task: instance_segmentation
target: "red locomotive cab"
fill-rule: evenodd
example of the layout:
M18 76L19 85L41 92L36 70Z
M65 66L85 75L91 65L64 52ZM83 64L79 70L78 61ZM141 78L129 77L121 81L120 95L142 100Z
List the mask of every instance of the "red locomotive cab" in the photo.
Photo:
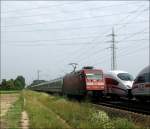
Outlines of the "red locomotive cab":
M93 70L84 70L85 77L86 89L86 90L91 91L103 91L104 89L105 83L103 73L101 70L91 69Z

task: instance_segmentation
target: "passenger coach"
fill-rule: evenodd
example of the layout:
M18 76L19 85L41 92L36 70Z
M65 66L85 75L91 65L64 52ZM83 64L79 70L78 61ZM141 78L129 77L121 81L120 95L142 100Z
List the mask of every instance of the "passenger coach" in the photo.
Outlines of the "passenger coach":
M134 97L135 96L137 99L142 100L150 100L150 65L146 67L142 70L141 71L137 76L135 80L134 81L132 89L132 93Z

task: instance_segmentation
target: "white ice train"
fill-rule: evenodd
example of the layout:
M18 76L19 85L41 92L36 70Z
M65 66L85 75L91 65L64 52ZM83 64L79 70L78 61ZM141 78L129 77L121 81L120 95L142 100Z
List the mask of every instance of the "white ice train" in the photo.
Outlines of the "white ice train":
M150 100L150 65L141 70L134 81L132 88L132 93L135 98L141 100Z
M126 97L130 98L132 97L131 92L132 85L133 83L133 79L132 74L131 76L128 72L117 70L113 70L115 71L111 71L107 73L105 73L105 82L106 86L105 87L104 94L108 96L115 97L115 98L118 97L118 98L121 97Z

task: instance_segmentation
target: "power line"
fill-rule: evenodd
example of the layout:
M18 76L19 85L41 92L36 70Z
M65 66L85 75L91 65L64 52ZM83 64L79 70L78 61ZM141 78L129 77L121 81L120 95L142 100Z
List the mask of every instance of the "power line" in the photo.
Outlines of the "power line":
M141 41L139 40L130 40L133 41ZM143 40L150 40L148 39L140 39ZM124 19L120 20L120 21L124 21L122 20ZM130 15L126 16L129 17L129 16ZM130 18L130 20L131 20L131 19ZM129 40L128 41L129 43ZM80 55L81 55L81 54L80 53ZM79 57L80 57L80 56L79 55Z
M143 33L147 28L144 28L144 29L135 33L133 33L128 36L127 36L119 41L120 42L125 40L125 42L127 38L128 39L135 36L136 35Z
M145 31L147 30L139 32L131 33L126 33L118 34L118 36L130 35L135 34L135 35L142 34L149 34L149 31Z
M91 54L89 55L88 58L86 58L83 60L80 61L80 63L84 61L85 62L86 60L89 60L91 56L93 60L93 57L96 57L96 55L98 55L100 52L102 52L107 49L106 48L103 49L99 49L98 51L93 51L94 55ZM96 60L99 59L99 60L102 60L103 58L106 58L106 55L103 56L102 57L98 58ZM134 40L134 41L141 41L141 40ZM130 44L130 45L136 45L136 44ZM141 43L141 42L137 42L137 43ZM120 52L118 53L119 56ZM125 50L125 53L127 50ZM93 65L95 65L94 63ZM133 40L131 42L133 41ZM148 40L148 39L147 39ZM127 48L127 47L126 47ZM121 49L122 50L122 49ZM124 50L124 49L123 50ZM122 52L122 51L121 51Z
M137 41L148 40L150 39L138 39L134 40L130 40L118 41L119 42L126 42Z
M41 46L49 46L53 45L64 46L62 47L67 46L73 46L71 45L75 46L82 45L86 45L87 47L87 42L80 44L79 43L75 45L71 44L67 43L69 44L12 44L14 43L8 44L1 44L3 45L16 46L24 47L25 46L29 47L34 46L32 47ZM123 42L128 42L141 41L145 41L143 40L147 41L145 40L149 41L149 39L139 39L135 40L130 40L120 41ZM98 45L100 44L98 43L93 43ZM92 52L95 53L95 51ZM96 50L99 51L101 50ZM118 40L117 42L119 42ZM90 45L89 43L88 45ZM92 43L91 45L93 45ZM105 51L105 48L104 49ZM81 57L81 56L80 55L80 57Z
M96 57L96 55L98 55L100 52L102 52L107 49L106 48L103 49L100 49L99 51L93 51L94 55L91 54L89 55L88 58L85 58L84 62L89 59L90 57L94 57L95 56ZM136 45L136 44L130 44L130 45L126 46L126 49L127 49L127 47L132 45ZM99 58L101 60L102 58L106 58L106 55L103 56L103 57ZM134 41L141 41L141 40L134 40ZM133 40L129 42L133 42ZM137 43L141 43L141 42L137 42ZM120 52L118 53L119 56ZM82 62L83 60L79 61ZM125 53L127 50L125 50ZM147 39L148 40L148 39ZM120 49L119 49L120 50ZM122 49L121 49L122 50ZM123 49L124 50L124 49ZM122 51L121 51L122 52ZM93 59L93 58L92 58Z
M12 10L4 12L1 13L8 13L17 12L20 11L18 12L23 11L29 11L39 9L43 9L48 8L48 9L52 7L54 7L54 8L58 6L58 7L61 6L65 6L63 5L67 6L65 5L71 5L67 3L68 4L60 4L52 5L44 6L40 7L42 6L38 7L30 8L23 9L19 10L21 9ZM100 9L109 7L118 6L125 5L129 5L125 3L124 4L120 4L114 5L104 6L93 8L89 8L87 9L94 10L92 9L96 10L94 9ZM79 4L81 3L77 3L75 4ZM71 2L71 4L72 4L72 3ZM133 2L133 4L134 4L134 3ZM83 10L82 9L82 11L83 11Z
M119 15L126 14L130 13L130 14L138 12L135 10L134 11L130 11L125 13L122 13L110 14L97 16L87 17L74 18L66 20L62 19L64 20L60 19L62 20L58 20L52 21L53 20L48 21L44 22L45 25L46 22L50 23L63 22L65 22L76 21L89 19L93 18L97 18L95 19L109 16ZM16 26L14 27L19 26L32 25L39 24L43 24L43 22L39 22L35 23L23 24L18 25L14 25L0 26L3 27L13 27ZM147 8L141 11L144 12L149 9ZM35 16L33 15L31 16L29 17L31 17ZM40 15L39 13L38 15Z
M89 29L93 28L102 27L100 28L111 26L121 26L125 24L131 24L140 23L144 23L149 22L149 20L145 20L143 21L139 21L132 23L124 23L120 24L122 23L118 24L107 24L101 25L87 26L76 27L68 28L69 27L61 28L56 29L58 28L56 28L52 29L54 28L43 29L25 30L16 31L12 30L11 31L5 30L7 29L0 31L3 32L10 32L14 33L15 32L20 32L18 33L23 32L23 33L28 32L34 32L49 31L63 31L68 29L70 30L74 30L78 29L76 30L80 29L78 30L85 29Z
M86 36L82 37L69 38L55 39L41 40L28 40L24 41L26 40L18 41L4 41L8 43L10 42L13 43L34 43L34 44L39 42L43 42L56 41L60 41L58 40L62 41L65 40L69 40L82 39L93 38L98 36L88 37L90 36ZM90 43L86 42L85 42L86 45ZM80 43L75 43L78 45L80 45ZM58 44L54 44L52 45L57 45ZM51 45L53 44L49 44ZM67 44L66 43L66 45L67 45Z
M146 40L149 41L149 39L139 39L135 40L127 40L121 41L123 40L117 42L134 42L137 41L135 42L144 41L145 40L146 42ZM94 55L93 56L97 55L98 53L98 51L93 51ZM92 55L90 52L90 56L87 56L89 57L84 59L89 59ZM102 50L99 50L100 53ZM82 59L81 61L83 61ZM139 33L139 32L138 31L138 33ZM134 32L134 34L135 34L135 33ZM137 33L136 32L136 34L137 34ZM97 46L97 48L98 48L98 47ZM105 49L104 48L104 50L105 50ZM104 55L104 57L105 57L105 56Z
M119 54L120 57L119 58L123 56L126 56L131 54L132 53L140 52L138 50L144 49L149 47L148 46L147 44L146 46L135 49L133 50L135 51L130 51L126 53L122 53L122 54L123 55Z
M11 10L4 12L1 13L9 13L16 12L25 11L29 11L39 9L45 8L43 9L47 8L59 6L63 5L61 4L57 4L55 5L51 5L39 7L25 8L20 10L20 9Z
M8 42L16 42L14 43L20 42L18 43L23 42L27 42L25 43L30 42L28 43L33 42L31 43L35 42L37 43L38 42L46 42L53 41L57 41L61 40L59 41L68 40L81 39L85 39L97 37L98 36L93 36L91 37L87 36L84 36L80 37L76 37L68 38L64 38L60 39L62 38L58 39L54 39L42 40L31 40L23 41L25 40L21 41L5 41ZM138 34L143 33L143 30L135 33L129 33L130 35L126 37L119 41L119 42L123 41L128 38ZM77 44L72 44L75 45L81 45L81 43L75 43ZM82 43L84 44L91 45L89 43L85 42L86 43ZM70 45L68 44L66 43L66 45ZM53 44L56 45L58 44ZM105 42L104 40L103 42ZM63 45L65 45L64 43ZM145 29L144 30L145 32Z
M127 18L132 14L128 15L124 18L120 20L119 20L118 24L123 21L127 19ZM142 6L143 8L143 5L142 5L135 10L137 13ZM85 47L84 50L85 51L79 54L81 55L78 55L79 58L83 53L87 52L86 51ZM96 39L96 38L92 40L91 43ZM92 49L96 46L92 46L91 49ZM142 11L144 10L140 10L140 12ZM106 34L108 33L104 33L104 35ZM97 39L99 37L98 35ZM101 42L103 42L102 40ZM82 47L81 49L83 49ZM130 20L131 20L131 19L130 18ZM108 29L108 31L109 31L109 30ZM107 31L106 30L106 32L107 32Z
M4 17L8 19L9 18L10 19L11 18L12 19L17 18L18 19L19 18L32 17L38 16L49 15L49 13L43 13L34 15L20 16L16 16L8 17ZM98 16L100 15L89 17L84 17L84 20L85 19L94 18L96 18L108 16L118 15L127 14L125 13L121 13L123 12L119 13L111 14L103 15ZM82 17L78 18L70 19L68 21L76 20L80 20L83 19ZM58 20L56 21L50 21L53 22L62 22L62 20ZM129 11L131 12L126 12L129 13L135 13L135 11ZM142 10L145 11L147 10ZM63 21L64 21L64 20L63 19Z
M30 15L26 15L16 16L6 17L4 17L8 19L9 17L9 19L12 18L10 19L19 18L32 17L38 16L49 15L51 13L38 13L40 14ZM118 14L119 15L123 14L123 12L119 13L116 13L116 16ZM115 14L110 14L108 15L104 15L105 16L110 16ZM133 13L135 11L131 11L128 13ZM87 18L89 17L84 17ZM96 17L97 17L97 16L96 15ZM98 17L99 17L99 16L98 15ZM103 16L103 15L102 15L102 16Z
M147 10L148 9L149 12L149 7L146 9L144 9L144 10L137 13L137 15L133 15L135 16L130 19L131 20L134 18L136 18L140 16L144 11L145 10ZM118 28L119 31L123 28L127 26L127 24L122 25L124 26Z
M93 51L88 57L87 59L87 55L83 55L83 56L81 60L79 61L77 62L81 62L80 63L84 61L85 63L85 61L90 59L92 56L92 58L99 54L100 53L105 51L106 49L107 48L104 48L100 49L96 50L98 51ZM84 57L84 60L82 60L83 59ZM93 54L95 55L92 55Z
M132 54L134 54L140 51L137 51L143 49L147 48L147 46L143 46L145 47L142 47L138 48L133 50L135 51L128 51L128 52L126 51L128 50L124 50L128 53L121 53L119 51L118 56L119 54L118 59L121 59L119 58L124 59L121 57L130 56ZM106 56L102 56L104 57L99 58L101 61L94 64L92 65L97 65L95 64L106 62L107 59ZM122 51L121 50L121 52L122 52ZM102 59L103 59L104 60L102 60Z
M128 49L135 48L137 47L135 46L142 46L137 44L141 43L142 42L137 42L135 43L133 45L133 43L125 46L124 48L120 49L118 49L118 55L119 55L125 52L126 53ZM140 41L141 41L141 40L140 39ZM144 41L144 40L143 39L143 41ZM121 51L120 52L120 50L121 50Z

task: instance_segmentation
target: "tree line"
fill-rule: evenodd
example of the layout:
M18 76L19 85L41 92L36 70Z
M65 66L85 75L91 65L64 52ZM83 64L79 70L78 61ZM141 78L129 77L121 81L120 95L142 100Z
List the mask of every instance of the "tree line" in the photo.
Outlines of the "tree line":
M1 85L0 86L0 90L20 90L24 88L25 88L25 78L22 76L17 76L16 79L11 79L9 80L3 79Z

